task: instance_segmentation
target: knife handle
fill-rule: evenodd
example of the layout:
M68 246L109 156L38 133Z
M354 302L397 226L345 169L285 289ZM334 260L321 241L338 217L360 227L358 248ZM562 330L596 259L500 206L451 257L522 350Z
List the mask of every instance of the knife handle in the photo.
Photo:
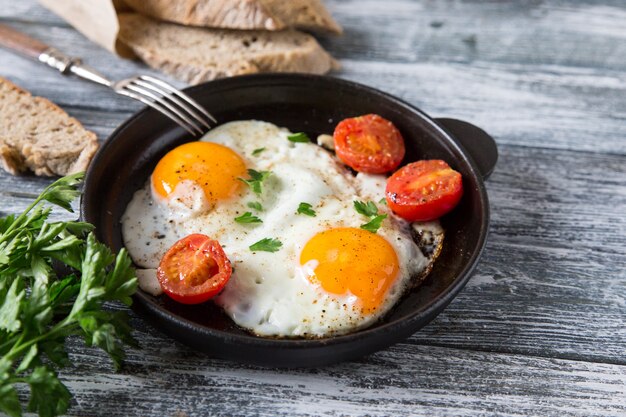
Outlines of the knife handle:
M0 24L0 46L7 48L13 51L34 59L37 60L41 54L49 48L47 45L6 25Z

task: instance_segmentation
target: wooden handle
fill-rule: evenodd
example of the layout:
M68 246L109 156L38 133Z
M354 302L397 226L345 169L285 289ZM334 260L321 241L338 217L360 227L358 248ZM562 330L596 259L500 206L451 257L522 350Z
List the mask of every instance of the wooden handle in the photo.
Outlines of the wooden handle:
M23 55L37 59L42 52L49 48L47 45L27 35L17 31L6 25L0 24L0 46L10 49Z

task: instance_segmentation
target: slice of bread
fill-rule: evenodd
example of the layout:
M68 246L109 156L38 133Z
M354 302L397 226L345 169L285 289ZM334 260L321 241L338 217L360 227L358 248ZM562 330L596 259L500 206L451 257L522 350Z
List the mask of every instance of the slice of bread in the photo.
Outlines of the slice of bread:
M242 31L222 29L211 29L181 26L176 24L159 22L138 14L119 14L120 27L119 38L133 50L139 58L152 67L163 71L175 77L192 84L219 78L237 75L264 72L295 72L323 74L337 67L337 63L317 42L312 36L293 30L271 32L267 31Z
M187 25L202 26L215 28L280 30L290 27L340 34L342 29L333 18L320 0L179 0L175 1L167 0L124 0L130 7L142 14L159 19Z
M34 97L28 92L0 77L0 165L13 176L29 170L40 176L65 175L85 170L98 147L98 142L95 134L85 129L79 122L53 103L43 97Z

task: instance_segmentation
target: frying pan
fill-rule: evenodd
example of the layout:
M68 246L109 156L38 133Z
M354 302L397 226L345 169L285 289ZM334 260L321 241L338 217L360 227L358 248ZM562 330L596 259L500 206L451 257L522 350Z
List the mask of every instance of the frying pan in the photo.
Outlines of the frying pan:
M162 331L190 346L218 357L254 364L277 367L317 366L357 358L401 341L425 325L444 309L467 282L485 245L489 222L489 207L484 181L494 168L497 158L496 142L482 130L468 123L453 119L433 119L411 105L383 92L362 85L332 77L290 74L271 74L238 77L210 82L186 89L187 93L208 109L222 123L235 120L254 119L267 121L294 131L305 131L311 138L323 133L332 133L336 124L345 118L371 113L376 113L392 121L405 137L407 151L404 163L420 159L443 159L463 175L464 195L459 205L441 220L446 234L442 251L429 276L421 286L407 294L383 319L370 327L347 335L308 340L257 337L239 328L213 303L191 306L178 304L165 296L155 297L138 290L133 308ZM159 159L171 149L191 139L185 132L153 110L144 109L122 124L103 145L93 160L87 173L81 204L81 217L96 226L97 237L117 251L123 246L120 219L134 192L144 185Z

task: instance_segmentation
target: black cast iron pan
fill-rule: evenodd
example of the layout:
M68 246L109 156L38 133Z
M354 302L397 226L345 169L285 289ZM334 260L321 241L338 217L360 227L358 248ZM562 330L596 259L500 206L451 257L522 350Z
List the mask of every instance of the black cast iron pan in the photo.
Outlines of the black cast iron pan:
M406 162L421 159L443 159L463 175L465 193L459 206L441 220L446 232L443 250L427 280L417 289L411 292L380 322L366 329L348 335L312 340L269 339L254 336L240 329L217 307L211 303L195 306L180 305L163 296L155 297L139 291L135 298L136 309L162 331L195 348L219 357L261 365L286 367L317 366L356 358L386 347L407 337L425 325L444 309L467 282L485 245L489 222L489 205L483 182L491 173L497 158L496 144L484 131L470 124L452 119L433 119L414 107L392 96L365 86L331 77L289 74L245 76L211 82L186 89L186 93L203 105L222 123L235 120L252 119L268 121L295 131L303 131L314 137L322 133L332 133L336 124L345 118L374 112L392 121L402 133L407 145ZM93 160L87 174L81 206L82 219L95 224L97 237L117 251L122 247L120 219L134 192L144 184L157 162L165 153L181 143L192 140L184 131L153 110L145 108L118 128L104 144Z

